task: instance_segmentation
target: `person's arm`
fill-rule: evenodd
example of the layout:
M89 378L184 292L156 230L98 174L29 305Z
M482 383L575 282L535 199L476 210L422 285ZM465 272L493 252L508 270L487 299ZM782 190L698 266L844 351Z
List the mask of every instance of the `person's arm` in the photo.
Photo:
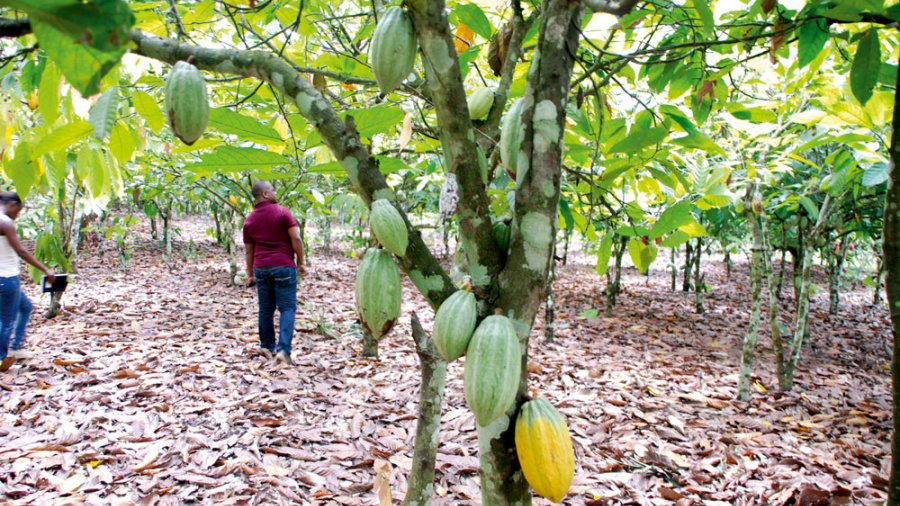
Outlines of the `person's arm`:
M296 256L297 261L298 271L301 275L306 275L307 271L305 266L304 255L304 248L302 240L300 236L300 231L299 226L295 226L288 229L288 233L290 237L292 246Z
M46 274L48 282L53 283L55 280L55 274L48 268L34 257L22 244L17 237L14 224L10 221L0 222L0 230L7 238L10 245L19 256L28 263Z
M255 248L254 243L250 242L245 242L246 258L246 266L248 286L251 287L255 285L256 281L254 273L254 258Z

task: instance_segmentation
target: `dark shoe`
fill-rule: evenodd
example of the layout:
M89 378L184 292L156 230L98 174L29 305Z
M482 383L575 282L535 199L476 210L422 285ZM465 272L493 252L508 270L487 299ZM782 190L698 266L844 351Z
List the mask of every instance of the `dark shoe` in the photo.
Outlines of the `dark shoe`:
M0 363L0 372L5 372L9 370L11 366L15 363L16 357L9 356L5 358ZM288 356L288 360L290 360L289 358Z
M276 360L284 364L289 366L293 366L292 361L288 352L282 350L276 353Z

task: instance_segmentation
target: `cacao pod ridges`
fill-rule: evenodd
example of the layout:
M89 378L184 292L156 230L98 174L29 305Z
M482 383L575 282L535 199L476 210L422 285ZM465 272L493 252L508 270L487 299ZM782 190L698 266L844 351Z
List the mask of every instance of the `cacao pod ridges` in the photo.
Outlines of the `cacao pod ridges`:
M524 403L520 408L515 427L515 440L517 455L523 472L528 482L537 493L554 502L560 502L565 496L574 477L574 452L569 431L562 416L546 398L538 398Z
M418 46L413 25L407 13L400 6L391 6L382 16L378 23L372 36L370 51L370 61L376 81L383 94L387 94L396 89L405 78L410 75L414 67Z
M392 329L400 315L401 303L401 282L398 268L389 251L370 247L366 252L357 272L355 289L356 307L361 323L370 333L374 337L379 340L385 336Z
M209 107L205 79L202 73L193 65L184 61L178 61L168 75L165 90L165 113L171 127L176 136L187 145L191 145L202 137L208 124L209 114Z
M370 222L373 233L383 247L401 258L405 255L408 244L408 231L405 222L397 209L387 199L380 199L373 202L371 206L371 213Z
M465 290L458 290L445 300L438 309L435 315L433 329L433 339L439 351L447 362L451 362L462 356L466 349L475 329L477 318L476 300L474 294Z
M507 317L500 315L493 315L487 317L479 324L467 346L464 378L465 396L479 426L485 427L505 413L512 405L516 396L521 375L522 359L521 348L512 323Z

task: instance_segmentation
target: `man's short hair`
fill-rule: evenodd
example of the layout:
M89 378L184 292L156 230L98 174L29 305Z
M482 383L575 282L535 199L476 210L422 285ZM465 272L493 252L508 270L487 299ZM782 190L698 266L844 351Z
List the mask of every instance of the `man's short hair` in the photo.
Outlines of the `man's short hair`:
M7 205L5 204L13 203L17 204L21 206L22 205L22 201L19 195L15 192L4 192L0 194L0 204Z
M255 182L251 191L254 198L258 200L262 197L263 193L272 189L272 185L269 182L262 180Z

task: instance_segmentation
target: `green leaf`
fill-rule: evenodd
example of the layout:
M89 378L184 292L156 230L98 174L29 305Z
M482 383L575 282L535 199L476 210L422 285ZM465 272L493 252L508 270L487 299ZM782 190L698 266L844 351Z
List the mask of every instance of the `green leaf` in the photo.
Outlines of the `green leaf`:
M486 40L490 40L492 36L492 27L490 22L479 5L472 4L460 4L455 7L455 11L460 21L470 28L474 32Z
M376 156L375 158L378 164L380 172L385 175L404 170L410 169L410 167L403 161L393 157L383 156Z
M740 120L749 121L756 123L762 123L777 122L777 116L775 112L770 109L766 109L761 107L752 108L748 108L741 104L733 102L725 103L725 107L731 115Z
M665 139L669 132L668 128L664 126L658 126L646 130L639 128L633 128L626 138L612 146L608 151L609 154L618 153L632 153L637 152L643 149L660 143Z
M6 165L5 170L6 174L13 182L16 190L22 199L25 199L30 192L36 178L37 165L33 160L31 156L29 144L23 142L18 145L14 159Z
M882 162L873 165L864 172L862 179L862 184L867 187L877 186L888 181L890 174L890 164Z
M59 151L68 148L74 144L88 138L94 132L94 128L89 122L81 120L63 125L41 139L32 154L33 160L45 154Z
M264 144L277 145L283 145L284 141L279 133L273 128L263 124L256 119L246 115L241 114L227 108L215 108L210 110L209 121L209 127L218 129L224 133L236 135L243 140L248 140Z
M47 63L40 82L38 94L39 102L39 110L43 117L45 126L49 127L54 124L60 113L59 101L60 74L55 64Z
M683 226L695 221L691 213L692 206L690 200L683 200L663 211L659 218L650 231L649 236L649 240L654 240L663 236L675 230L679 227Z
M574 219L571 212L568 202L564 198L560 198L559 205L559 212L562 217L564 221L566 230L571 231L574 229Z
M165 122L165 118L156 100L144 91L135 91L132 95L132 101L136 111L145 121L152 132L160 134Z
M109 52L123 50L131 40L131 28L136 20L125 0L100 0L86 3L80 0L3 0L2 4L27 13L32 23L39 22L66 36L70 45L81 45L103 52ZM46 50L43 39L40 46Z
M670 235L665 239L664 239L660 245L662 247L671 248L675 248L680 246L684 244L689 241L692 237L692 235L684 231L680 230L676 230Z
M340 175L344 174L344 169L340 163L336 161L332 161L324 164L321 164L310 167L307 171L309 173L321 174L326 175Z
M694 0L692 5L696 8L703 26L703 30L708 39L714 35L715 23L713 12L707 0Z
M605 275L609 268L609 263L611 256L612 247L614 235L613 233L605 233L601 240L598 251L598 257L596 265L596 269L600 277Z
M218 173L237 173L254 170L265 170L278 165L286 165L290 162L281 154L264 150L252 148L243 148L228 146L219 146L214 153L207 153L201 156L201 162L185 165L185 170L193 171L202 176Z
M649 231L646 227L640 226L623 226L615 231L616 234L624 237L647 236L649 235Z
M117 65L126 49L107 53L86 45L73 43L71 39L64 34L43 23L34 20L32 24L32 28L39 41L41 48L52 59L62 72L68 83L74 87L85 97L97 94L100 90L100 80Z
M131 160L133 156L135 148L134 141L128 128L121 124L115 124L109 138L109 146L110 150L120 165L123 165Z
M877 85L882 62L880 44L876 30L870 29L866 35L860 40L851 69L850 78L851 90L863 107L873 94L872 88Z
M817 205L807 196L801 196L799 199L800 204L804 207L808 214L811 221L815 222L818 218L819 212Z
M104 92L92 107L90 112L89 121L94 127L94 136L101 141L105 139L111 132L112 128L116 121L119 100L118 87L113 86Z
M67 153L64 153L56 156L46 156L43 158L44 162L45 170L49 184L54 188L58 189L62 187L68 174Z
M383 133L402 123L405 113L398 107L375 107L367 109L357 109L345 114L353 117L356 127L359 131L360 137L365 138L371 137L377 134Z
M652 244L644 244L642 240L636 238L630 240L628 246L629 254L634 264L642 274L646 272L658 254L658 250L656 246Z
M670 144L681 146L690 149L699 149L713 154L726 155L725 151L715 142L703 133L698 132L694 134L668 140Z
M578 316L586 319L595 318L599 315L599 311L596 309L591 308L580 313L578 313Z
M878 79L879 83L889 86L895 87L897 82L898 66L887 62L883 62L880 70Z
M815 19L810 22L803 23L798 31L798 63L800 68L804 67L815 60L829 39L829 28L825 19Z
M95 145L91 143L82 147L78 154L76 161L79 173L84 180L85 186L95 199L108 194L110 189L108 173L108 168Z

